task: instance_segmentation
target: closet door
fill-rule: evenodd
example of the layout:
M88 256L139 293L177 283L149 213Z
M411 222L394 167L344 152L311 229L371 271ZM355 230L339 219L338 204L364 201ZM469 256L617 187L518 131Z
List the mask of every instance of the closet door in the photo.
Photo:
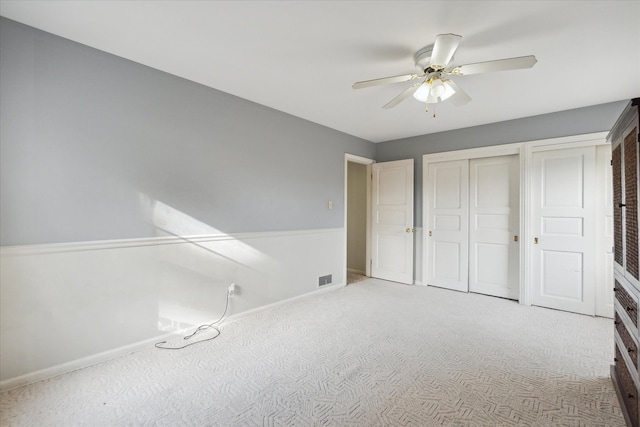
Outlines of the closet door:
M519 163L517 155L511 155L470 160L469 245L469 291L512 299L519 299L519 245L518 240L519 218Z
M531 190L532 198L531 229L534 241L529 243L532 256L532 303L536 305L590 315L594 315L595 305L595 190L595 147L566 149L533 153L532 183Z
M468 160L454 161L433 163L429 164L427 198L427 255L427 285L468 292Z

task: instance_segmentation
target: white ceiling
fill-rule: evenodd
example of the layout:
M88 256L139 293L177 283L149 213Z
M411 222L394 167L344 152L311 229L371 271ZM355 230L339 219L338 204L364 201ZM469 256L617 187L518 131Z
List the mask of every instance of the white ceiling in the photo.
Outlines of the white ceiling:
M0 1L0 15L72 40L374 142L390 140L622 100L640 96L640 0L623 1L219 1L4 1ZM456 81L474 100L460 109L446 103L438 104L436 119L424 112L424 105L410 97L392 110L382 110L382 106L412 83L405 83L355 90L350 87L356 81L415 72L413 53L432 42L439 33L454 33L464 36L453 61L461 64L534 54L539 61L532 69L457 77Z

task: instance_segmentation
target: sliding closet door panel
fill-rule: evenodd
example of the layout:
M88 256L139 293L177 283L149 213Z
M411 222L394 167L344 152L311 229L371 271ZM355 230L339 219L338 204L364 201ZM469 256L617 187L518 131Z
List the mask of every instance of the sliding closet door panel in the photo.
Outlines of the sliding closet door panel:
M469 231L469 291L513 299L519 299L519 264L518 249L519 205L519 165L518 156L513 155L470 160L469 203L470 216Z
M468 292L468 160L457 161L433 163L429 165L428 176L429 187L426 195L427 199L428 223L425 227L428 231L427 239L428 253L427 267L428 271L427 280L428 285Z
M532 250L532 304L579 313L593 315L595 310L595 190L595 147L587 147L534 153L532 175L532 222L531 227L534 241L529 243Z

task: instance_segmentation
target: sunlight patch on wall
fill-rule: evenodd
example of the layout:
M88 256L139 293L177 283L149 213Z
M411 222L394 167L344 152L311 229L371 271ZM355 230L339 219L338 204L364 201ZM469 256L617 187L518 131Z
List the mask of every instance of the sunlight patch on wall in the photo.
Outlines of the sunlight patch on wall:
M230 283L238 283L241 289L244 282L262 276L266 277L278 266L274 260L238 238L223 232L165 203L141 194L140 198L145 214L157 230L160 237L175 237L175 242L158 245L156 251L158 261L162 264L161 274L158 275L158 329L165 332L172 332L209 321L220 316L224 310L227 290Z

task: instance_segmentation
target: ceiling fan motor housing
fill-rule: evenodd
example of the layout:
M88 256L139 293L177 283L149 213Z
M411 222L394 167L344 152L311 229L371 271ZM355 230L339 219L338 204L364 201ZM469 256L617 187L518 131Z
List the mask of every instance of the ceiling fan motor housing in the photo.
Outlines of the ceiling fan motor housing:
M417 51L414 55L414 59L416 67L422 72L427 73L431 73L437 71L442 71L442 69L437 67L435 68L431 66L431 61L434 45L429 45ZM454 55L449 62L453 63L454 59Z
M429 45L417 51L414 56L415 64L422 72L427 72L427 70L431 64L431 60L433 49L433 45Z

